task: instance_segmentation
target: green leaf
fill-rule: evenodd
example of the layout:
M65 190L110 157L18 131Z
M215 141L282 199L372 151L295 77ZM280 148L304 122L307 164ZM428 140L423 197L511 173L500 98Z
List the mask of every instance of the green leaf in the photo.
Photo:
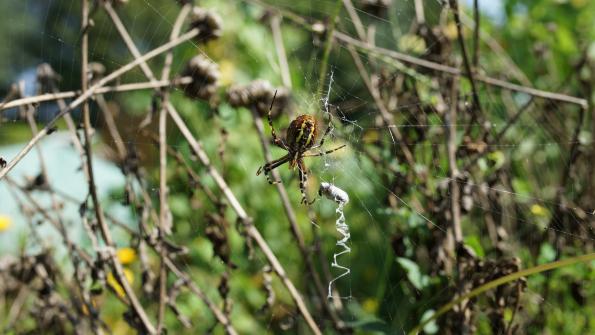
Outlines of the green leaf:
M485 252L481 244L479 237L475 235L471 235L464 238L464 243L474 251L480 258L484 258L485 256Z
M439 330L435 320L433 320L424 326L423 329L426 334L433 334L435 333ZM432 309L425 311L421 318L422 322L429 319L436 312Z
M420 270L418 265L414 262L406 258L397 257L397 261L401 266L406 271L408 279L416 289L420 290L427 286L429 282L429 277L422 274Z

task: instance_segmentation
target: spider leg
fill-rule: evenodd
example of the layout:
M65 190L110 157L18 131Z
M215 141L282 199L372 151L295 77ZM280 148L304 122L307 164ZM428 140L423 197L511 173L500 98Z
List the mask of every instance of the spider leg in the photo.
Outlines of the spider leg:
M274 169L286 163L291 160L291 156L288 154L276 160L267 163L263 166L259 167L257 171L256 175L260 175L263 171L264 172L266 177L269 184L276 184L280 182L272 179L269 173Z
M324 143L326 138L334 127L333 123L332 122L332 113L331 115L329 111L328 113L327 111L329 120L328 125L320 140L319 144L316 145L311 148L311 149L315 149L323 146Z
M310 202L308 201L307 196L306 190L307 178L307 173L306 168L304 162L302 158L299 158L297 162L298 166L299 178L299 185L302 197L301 203L304 204L308 205L308 206L312 204L316 201L316 198Z
M271 129L271 132L274 144L283 149L288 150L287 146L286 145L282 139L278 138L272 121L272 110L276 96L277 92L277 90L276 89L267 115L268 123Z
M301 157L317 157L326 155L339 150L345 147L347 145L342 145L338 147L327 151L313 154L314 153L307 154L305 154Z

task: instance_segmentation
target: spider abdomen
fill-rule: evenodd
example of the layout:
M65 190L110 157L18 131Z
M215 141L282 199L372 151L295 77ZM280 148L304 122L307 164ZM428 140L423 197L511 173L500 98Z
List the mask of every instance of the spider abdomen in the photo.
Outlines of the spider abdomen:
M313 146L316 140L318 129L316 119L310 115L301 115L292 121L287 132L287 136L286 140L290 153L300 154L305 152Z

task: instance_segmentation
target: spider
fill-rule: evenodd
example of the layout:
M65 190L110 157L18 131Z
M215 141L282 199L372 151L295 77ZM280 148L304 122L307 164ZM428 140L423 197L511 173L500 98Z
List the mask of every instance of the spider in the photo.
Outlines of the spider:
M345 144L326 152L312 153L308 153L308 151L322 147L326 137L330 132L332 128L332 121L329 113L329 123L319 143L315 144L318 133L319 127L315 117L306 114L300 115L290 123L287 133L285 141L277 137L273 124L271 114L273 103L277 93L276 91L268 113L268 123L270 127L274 144L288 152L287 154L280 158L267 163L259 168L256 175L260 175L263 171L269 184L276 184L280 182L271 179L269 173L276 168L284 164L289 162L289 168L294 170L297 165L299 174L299 185L302 197L301 203L312 204L314 201L308 203L306 193L305 186L307 182L307 172L305 164L303 160L304 157L318 157L326 155L345 147Z

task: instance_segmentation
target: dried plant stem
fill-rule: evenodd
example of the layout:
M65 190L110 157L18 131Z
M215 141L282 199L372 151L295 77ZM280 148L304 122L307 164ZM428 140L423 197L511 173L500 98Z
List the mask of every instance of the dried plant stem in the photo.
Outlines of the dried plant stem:
M471 85L472 95L475 109L476 107L477 111L472 111L471 115L471 119L469 124L473 124L476 120L478 115L483 115L483 114L478 91L474 75L475 71L471 68L471 64L467 53L466 46L462 30L462 26L459 14L458 0L450 0L450 5L452 9L458 36L458 41L461 49L461 53L463 58L463 62L465 69L465 74L468 78ZM479 28L477 25L477 29Z
M262 251L272 267L280 278L288 290L302 315L310 328L316 334L322 334L308 310L301 296L287 275L284 269L266 242L252 222L252 220L237 199L225 181L213 165L201 145L190 131L185 123L172 105L168 102L167 106L169 114L178 127L201 162L206 167L208 172L224 195L239 218L245 226L246 233L254 239Z
M168 206L167 196L168 192L167 181L167 142L166 138L167 120L167 112L166 108L162 106L159 116L159 147L160 167L159 171L160 179L160 237L164 240L164 234L171 234L171 229L173 224L171 213ZM165 310L167 299L167 271L165 263L165 259L166 255L164 246L161 248L160 271L160 286L158 316L158 324L157 329L160 334L164 328L164 322ZM178 15L171 32L170 41L178 37L183 23L191 8L191 4L185 4ZM165 61L162 73L162 81L168 80L173 60L173 51L170 50L166 55ZM169 101L169 93L166 91L162 93L162 105ZM122 28L122 37L127 36L126 30ZM134 48L134 43L130 41L131 53ZM150 74L150 68L149 70L144 73ZM116 15L115 17L119 23L119 19ZM149 75L147 77L153 81Z
M421 25L425 24L425 16L424 9L423 0L414 0L414 5L416 17L416 24Z
M473 0L473 15L475 23L474 28L474 35L473 33L474 41L473 63L473 67L478 70L479 62L480 37L480 16L478 0Z
M133 83L114 86L104 86L95 90L94 94L101 94L113 92L123 92L150 89L154 89L173 86L179 84L188 84L192 82L192 77L182 77L174 79L171 81L162 81L139 83ZM0 106L0 111L6 110L12 108L25 105L57 100L59 104L64 103L64 107L59 108L64 111L67 107L63 100L79 96L82 92L78 91L71 91L61 92L55 91L57 92L38 95L14 100L10 101L5 104ZM69 115L65 116L65 120L72 119Z
M329 25L325 31L326 37L320 68L319 77L318 88L316 93L319 98L323 95L324 86L330 54L332 47L337 18L341 10L342 6L342 0L336 0L335 5L334 11L332 15L329 20Z
M365 30L364 26L361 20L357 14L356 10L351 0L343 0L343 4L349 15L353 25L355 28L358 36L361 40L365 40L366 33Z
M288 88L292 87L289 65L283 41L281 29L281 16L276 14L271 17L270 24L276 51L279 63L281 74L281 78L284 86Z
M449 111L445 117L445 123L447 126L447 148L450 179L450 185L452 225L454 234L455 243L458 245L463 242L463 237L461 225L460 192L460 189L458 181L459 172L457 167L456 158L457 147L456 142L457 137L456 132L457 117L458 101L457 97L458 93L458 86L453 81L450 97L450 106Z
M152 58L180 44L197 36L200 31L197 29L192 29L175 40L167 43L153 50L118 69L102 79L92 86L71 103L65 111L62 111L51 120L47 124L39 133L28 142L25 146L8 164L4 169L0 170L0 180L4 178L7 173L12 170L17 163L22 160L25 155L30 151L35 144L48 134L48 132L62 116L71 111L94 94L96 90L147 60Z
M167 155L166 132L167 112L165 108L161 108L159 115L159 167L160 185L159 189L160 209L160 230L159 235L162 240L166 234L171 234L171 215L168 208L167 197L168 188L167 185ZM159 334L163 331L163 325L165 309L167 297L167 272L164 262L165 252L165 248L161 248L160 280L159 278L160 286L158 317L158 323L157 330Z
M303 237L298 225L296 216L288 196L284 183L280 182L275 184L285 212L290 224L291 231L298 245L298 247L306 264L307 270L312 277L316 291L318 294L323 306L328 314L331 318L335 329L340 330L345 328L344 322L340 320L335 310L330 305L329 301L326 297L325 289L323 285L320 277L314 265L311 252L308 251ZM268 140L265 135L263 122L258 113L252 109L253 121L259 137L266 161L269 162L273 160L269 147ZM281 180L277 170L271 170L273 180Z
M105 221L101 204L98 196L93 173L91 142L91 127L89 106L86 99L83 104L83 114L85 142L84 145L86 157L86 163L89 174L88 184L98 223L103 238L108 247L114 247L114 243L112 239L110 230ZM142 323L144 328L148 333L153 334L157 333L155 329L135 294L130 284L123 271L122 265L116 256L114 252L109 252L112 265L114 270L115 276L129 299L132 308ZM89 9L87 0L82 0L82 25L83 33L81 43L81 54L82 58L81 62L82 66L81 73L82 79L81 84L82 96L86 95L88 87L88 30L87 28L89 23L88 14Z
M130 36L127 32L122 22L112 6L110 1L103 1L102 3L111 20L126 44L136 60L142 56L136 47L131 49L129 45L134 45L134 44ZM146 76L147 76L151 83L156 82L156 78L153 74L150 68L146 62L142 62L138 65Z

